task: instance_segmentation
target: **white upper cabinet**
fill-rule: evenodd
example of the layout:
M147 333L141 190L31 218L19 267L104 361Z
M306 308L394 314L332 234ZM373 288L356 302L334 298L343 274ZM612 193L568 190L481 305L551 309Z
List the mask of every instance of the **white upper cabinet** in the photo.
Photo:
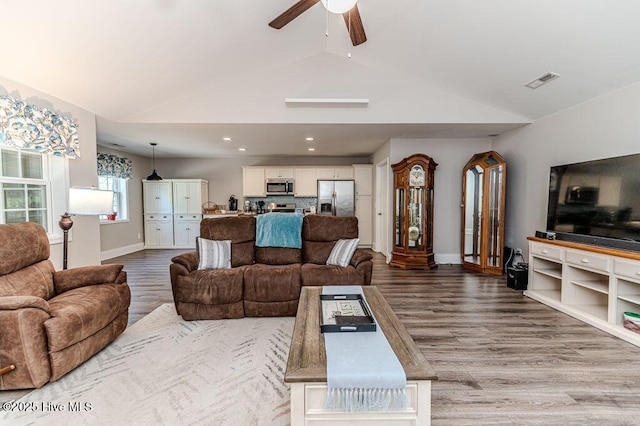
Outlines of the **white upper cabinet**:
M349 166L343 167L317 167L317 179L321 180L324 179L353 179L354 175L353 167Z
M269 179L274 178L294 178L294 168L290 167L265 167L265 178Z
M172 192L172 181L168 180L158 181L147 181L143 181L144 213L166 213L171 214L172 212L173 197Z
M260 196L265 196L265 168L261 167L243 167L243 197Z
M296 168L294 172L294 179L295 181L294 185L295 197L317 197L317 174L315 168Z
M208 182L203 180L175 180L173 186L174 213L179 214L202 214L202 204L208 201Z

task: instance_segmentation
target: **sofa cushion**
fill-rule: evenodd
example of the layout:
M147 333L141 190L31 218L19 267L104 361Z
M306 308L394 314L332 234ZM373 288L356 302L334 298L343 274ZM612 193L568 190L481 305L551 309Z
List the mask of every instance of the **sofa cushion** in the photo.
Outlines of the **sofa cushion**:
M242 301L243 299L243 277L246 266L229 269L220 269L198 270L186 275L178 276L175 288L175 299L181 302L204 304L225 304Z
M101 284L73 289L52 298L49 302L52 317L44 323L48 338L49 352L55 352L81 341L102 329L127 310L130 302L130 296L129 287L125 284Z
M273 302L294 300L299 298L301 289L300 280L300 276L301 264L283 265L268 265L256 264L251 267L246 269L244 277L244 299L251 301Z
M363 278L353 266L344 267L329 265L319 265L309 263L301 265L301 277L303 286L347 285L365 285Z
M320 215L308 215L304 217L302 230L303 248L302 255L304 263L312 263L324 266L336 242L341 239L349 239L358 238L358 221L356 217L340 217Z
M238 216L236 217L227 217L211 219L203 219L200 224L200 237L211 240L231 240L232 249L231 252L231 265L234 267L245 265L250 265L254 263L255 240L256 230L255 217L251 216Z
M336 242L327 260L326 264L329 265L341 266L344 267L350 264L352 258L354 253L357 248L359 243L359 238L353 239L341 239Z
M48 259L50 252L50 244L46 232L42 226L32 222L25 222L16 224L7 224L0 227L0 257L0 275L5 275L22 269L26 267Z
M54 296L54 267L50 260L44 260L12 273L0 276L0 297L5 296L33 296L48 300Z
M293 248L263 247L256 247L256 264L275 265L285 265L297 263L302 263L302 250Z
M210 240L198 237L198 244L199 260L198 269L229 269L231 266L231 240Z
M255 317L282 316L291 316L296 314L301 289L300 264L282 265L270 265L256 264L246 269L245 278L244 312L246 316Z

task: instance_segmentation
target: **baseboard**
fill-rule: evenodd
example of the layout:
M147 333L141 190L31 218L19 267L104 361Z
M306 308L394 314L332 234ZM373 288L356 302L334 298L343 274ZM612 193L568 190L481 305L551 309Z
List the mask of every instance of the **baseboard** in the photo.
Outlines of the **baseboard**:
M437 264L461 264L461 258L460 254L435 254L435 260Z
M121 256L143 250L144 248L144 243L137 243L132 245L121 247L114 249L101 252L101 260L105 260Z

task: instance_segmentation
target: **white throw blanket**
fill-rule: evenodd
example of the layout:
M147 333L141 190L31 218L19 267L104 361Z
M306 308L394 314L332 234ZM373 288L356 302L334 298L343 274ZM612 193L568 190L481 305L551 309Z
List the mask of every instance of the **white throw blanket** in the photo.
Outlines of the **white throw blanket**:
M406 376L403 368L381 329L379 324L375 332L344 332L324 333L327 363L327 379L328 387L326 407L350 412L359 411L406 410ZM322 294L360 294L364 295L360 286L324 286Z

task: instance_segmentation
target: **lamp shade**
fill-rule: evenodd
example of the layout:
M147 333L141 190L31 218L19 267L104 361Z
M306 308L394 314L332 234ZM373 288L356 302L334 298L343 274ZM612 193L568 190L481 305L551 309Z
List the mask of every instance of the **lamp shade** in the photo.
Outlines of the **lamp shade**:
M94 215L113 214L113 191L100 190L87 188L69 188L69 196L68 213L75 215Z
M332 13L338 14L342 14L347 12L353 8L356 4L358 0L321 0L322 3L327 10Z

